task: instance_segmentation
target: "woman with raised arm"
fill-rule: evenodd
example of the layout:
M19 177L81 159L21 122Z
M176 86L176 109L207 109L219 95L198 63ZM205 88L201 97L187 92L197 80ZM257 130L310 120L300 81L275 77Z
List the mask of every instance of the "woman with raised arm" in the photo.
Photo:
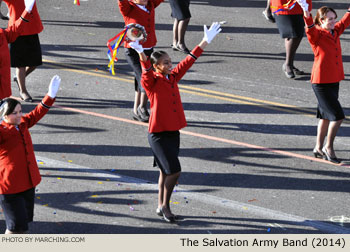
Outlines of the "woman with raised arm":
M220 25L218 22L212 24L209 30L204 25L204 37L197 47L195 47L190 54L173 69L171 60L168 54L164 51L157 51L153 52L149 60L143 51L143 47L137 42L130 43L130 46L139 53L142 67L142 75L141 84L145 89L150 101L151 107L151 112L148 130L148 140L154 155L154 166L158 166L160 170L158 185L159 190L158 197L158 206L156 213L161 216L168 222L175 222L177 218L171 211L169 203L173 191L181 172L181 166L178 158L180 142L180 134L179 130L183 128L187 125L178 87L178 83L200 55L201 55L204 49L221 30Z
M339 82L344 79L344 74L340 38L344 31L350 24L350 10L349 8L339 22L336 21L337 15L334 9L323 5L317 12L315 19L313 20L311 15L307 8L304 7L304 17L306 25L306 33L314 54L314 60L311 77L312 88L318 100L317 117L320 119L318 123L316 143L313 153L315 157L323 158L334 163L340 163L340 160L336 157L334 149L334 140L338 130L345 116L342 108L338 100L339 92ZM324 145L325 137L327 140Z

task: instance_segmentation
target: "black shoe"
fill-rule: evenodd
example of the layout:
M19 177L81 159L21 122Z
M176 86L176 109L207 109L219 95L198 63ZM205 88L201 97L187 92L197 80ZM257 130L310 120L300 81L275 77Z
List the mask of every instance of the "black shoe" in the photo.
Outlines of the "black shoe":
M132 111L132 116L134 120L139 121L141 121L141 119L138 114L136 114L133 112Z
M322 150L325 155L324 154L324 159L330 161L330 162L338 164L341 163L339 159L335 156L336 157L331 157L327 151L325 147L323 147Z
M322 152L317 151L319 150L313 149L313 153L315 158L323 158L324 157L324 153Z
M31 102L29 103L33 102L33 100L31 96L27 93L26 95L25 93L26 97L21 94L23 93L21 93L19 94L21 99L25 102Z
M159 216L163 216L163 212L162 212L161 208L157 208L156 210L156 214Z
M272 23L275 23L275 19L271 13L268 14L265 9L262 13L266 20Z
M282 68L283 72L285 73L286 77L290 79L295 78L295 75L292 69L290 72L287 72L285 65L283 63Z
M305 75L305 72L301 70L300 70L293 66L293 71L295 74L296 75Z
M183 47L179 46L179 43L177 46L177 50L184 53L185 54L190 54L190 51L184 44Z
M175 216L171 215L173 216L168 216L168 217L165 215L163 211L162 210L163 217L166 222L171 223L175 223L176 221Z
M149 114L147 110L147 109L140 107L139 106L137 110L137 115L140 117L140 121L144 122L148 122L149 120Z

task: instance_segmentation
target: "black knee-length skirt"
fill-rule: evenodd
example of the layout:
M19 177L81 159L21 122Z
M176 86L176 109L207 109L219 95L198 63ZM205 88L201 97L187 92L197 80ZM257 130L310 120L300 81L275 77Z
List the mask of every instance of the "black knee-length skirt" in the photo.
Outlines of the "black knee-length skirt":
M303 19L303 15L274 15L276 22L281 38L302 38L304 34L305 26L304 20Z
M37 66L42 65L42 56L41 47L38 34L33 34L35 35L31 35L19 36L16 41L10 44L11 67L18 67Z
M328 84L312 84L312 87L316 96L318 101L317 114L317 118L330 120L331 121L336 121L344 119L345 117L343 110L338 100L339 92L339 83L332 83Z
M152 133L148 133L148 140L152 150L154 157L154 166L158 166L162 172L166 174L166 175L170 175L181 171L181 166L178 158L179 154L180 140L180 131L164 131L166 132Z
M191 18L191 14L189 9L190 1L191 0L169 0L172 12L171 15L172 17L177 19L178 20L182 20L186 19Z

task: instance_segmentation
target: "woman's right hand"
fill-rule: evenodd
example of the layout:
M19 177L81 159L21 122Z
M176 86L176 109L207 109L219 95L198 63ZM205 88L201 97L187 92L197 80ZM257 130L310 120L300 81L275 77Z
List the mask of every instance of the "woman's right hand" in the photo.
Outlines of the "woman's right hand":
M142 45L138 43L140 42L138 41L132 41L134 42L129 42L130 47L135 50L139 53L142 53L144 51Z

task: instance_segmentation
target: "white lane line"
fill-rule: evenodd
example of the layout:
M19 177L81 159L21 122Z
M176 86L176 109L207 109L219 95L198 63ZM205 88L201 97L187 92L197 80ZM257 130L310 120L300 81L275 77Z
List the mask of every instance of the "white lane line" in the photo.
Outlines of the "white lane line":
M195 192L188 190L184 190L177 187L177 195L182 196L208 204L244 213L245 215L249 214L273 220L278 220L286 222L286 221L293 225L305 226L312 227L325 233L338 234L350 234L350 229L330 224L315 220L311 220L307 218L277 211L270 209L252 205L214 196L207 194ZM39 168L43 166L53 167L67 169L77 169L81 172L88 173L91 177L102 178L107 178L113 181L128 183L148 190L158 190L157 184L151 183L148 181L132 177L121 175L104 170L100 170L82 166L71 163L59 161L43 157L37 156L37 160L40 161Z

